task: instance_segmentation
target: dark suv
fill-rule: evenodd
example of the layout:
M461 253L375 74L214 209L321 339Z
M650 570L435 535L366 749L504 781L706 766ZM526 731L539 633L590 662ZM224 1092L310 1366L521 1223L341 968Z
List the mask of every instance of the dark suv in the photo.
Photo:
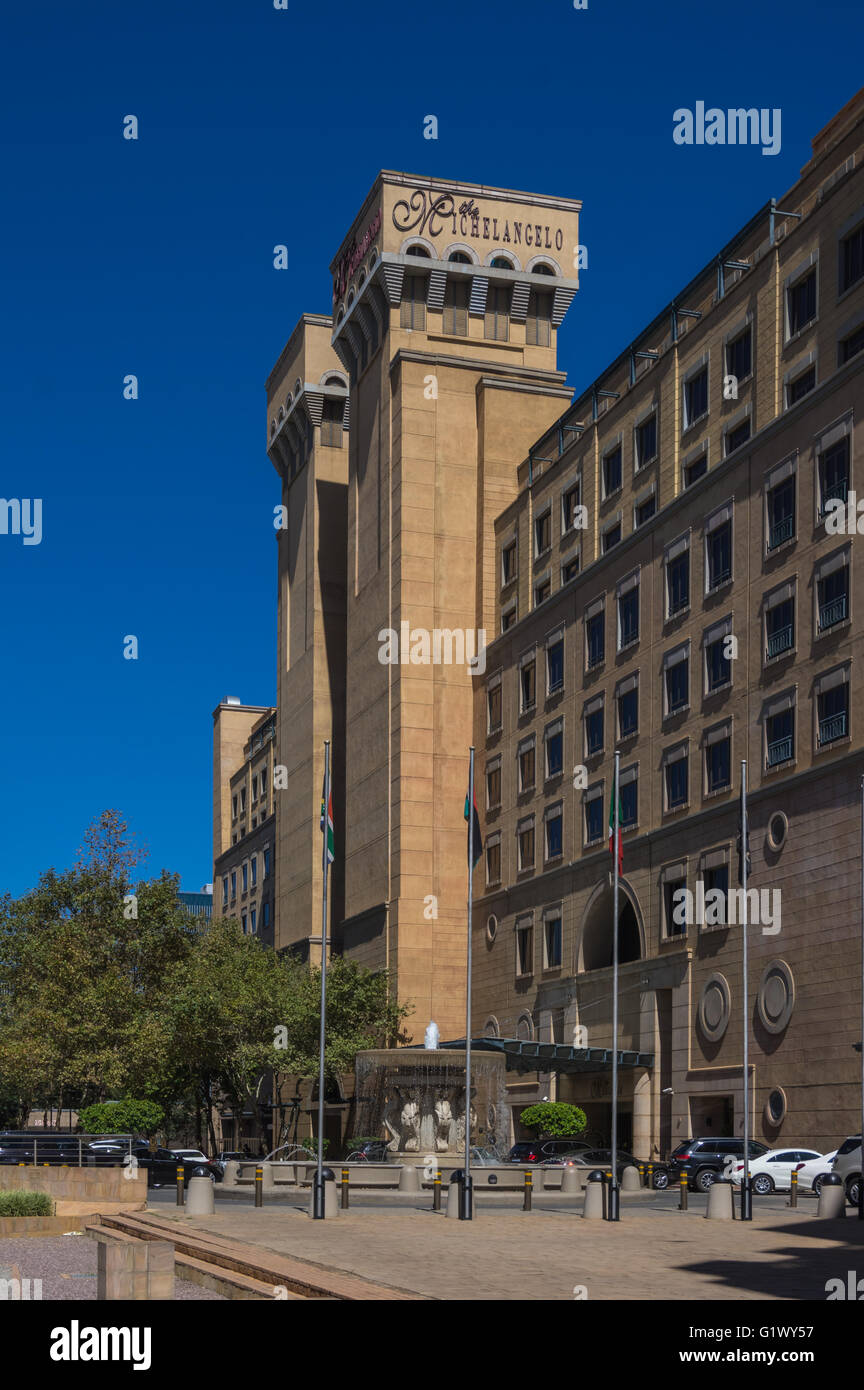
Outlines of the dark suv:
M682 1175L687 1177L689 1190L707 1191L718 1178L722 1178L730 1160L741 1161L744 1156L744 1139L713 1138L693 1138L679 1144L673 1152L668 1164L670 1179L673 1183L680 1182ZM768 1152L768 1146L755 1141L750 1141L749 1156L754 1159Z
M526 1164L534 1164L549 1163L559 1165L566 1163L567 1159L585 1151L592 1147L586 1142L576 1138L543 1138L526 1141L519 1141L513 1145L507 1156L507 1162Z

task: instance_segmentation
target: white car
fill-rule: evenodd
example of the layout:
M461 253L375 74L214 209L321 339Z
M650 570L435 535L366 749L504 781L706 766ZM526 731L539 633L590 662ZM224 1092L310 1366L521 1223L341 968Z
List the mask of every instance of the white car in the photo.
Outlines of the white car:
M812 1191L818 1198L821 1188L821 1179L831 1172L837 1149L815 1159L808 1160L798 1166L798 1186L801 1191Z
M186 1161L193 1161L209 1162L208 1157L199 1150L191 1149L172 1149L171 1153L177 1157Z
M775 1191L789 1191L791 1184L791 1173L802 1163L824 1157L816 1151L808 1149L784 1149L771 1151L750 1161L749 1168L753 1191L763 1196ZM730 1174L731 1179L736 1185L741 1183L744 1167L743 1162L737 1162Z

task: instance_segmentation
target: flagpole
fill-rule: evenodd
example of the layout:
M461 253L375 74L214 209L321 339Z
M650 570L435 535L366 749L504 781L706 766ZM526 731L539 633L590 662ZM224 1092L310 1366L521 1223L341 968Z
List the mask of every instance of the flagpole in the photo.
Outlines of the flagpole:
M743 1104L744 1139L743 1168L741 1191L741 1220L752 1220L752 1194L750 1184L749 1151L750 1115L749 1092L749 1047L748 946L748 903L747 894L749 837L748 833L746 787L747 767L746 760L741 760L740 827L740 880L743 891L742 911L743 1029Z
M613 1018L612 1022L613 1042L612 1075L611 1162L612 1166L609 1197L608 1221L620 1221L620 1201L617 1174L617 1138L618 1074L618 1033L619 951L618 939L619 867L619 839L620 835L619 814L619 785L620 751L616 750L614 756L613 811Z
M471 1042L472 1010L472 944L474 841L474 772L475 750L471 745L470 754L468 807L468 919L467 942L466 1015L466 1045L465 1152L464 1175L460 1199L459 1217L463 1220L473 1220L472 1183L470 1171L471 1103L471 1065L472 1061Z
M861 786L862 878L861 882L862 904L862 1022L861 1045L861 1104L862 1108L861 1147L861 1152L864 1156L864 777L861 778ZM864 1222L864 1163L862 1163L862 1172L859 1183L858 1219Z
M323 871L321 956L321 987L320 1010L319 1053L318 1140L317 1168L314 1182L313 1201L313 1219L325 1219L325 1201L323 1165L324 1098L325 1088L325 1032L327 937L328 920L327 915L329 860L330 758L330 740L324 740L325 771L324 786L322 867Z

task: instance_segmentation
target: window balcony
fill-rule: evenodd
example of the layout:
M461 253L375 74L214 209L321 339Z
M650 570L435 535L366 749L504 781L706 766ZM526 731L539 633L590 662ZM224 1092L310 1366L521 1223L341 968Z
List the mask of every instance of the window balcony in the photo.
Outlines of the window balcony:
M819 747L823 746L846 736L847 732L847 711L842 712L819 721Z
M837 500L847 501L848 487L848 478L841 478L829 484L823 484L821 491L821 501L820 516L824 519L829 502Z
M794 517L790 515L771 523L769 534L769 550L775 549L792 538L794 534Z
M846 620L848 613L848 594L843 594L819 607L819 632L824 631Z
M770 768L792 759L792 748L793 740L791 735L767 744L767 764Z
M793 629L791 624L777 630L768 637L767 644L767 656L769 660L774 658L786 651L791 650L793 646Z

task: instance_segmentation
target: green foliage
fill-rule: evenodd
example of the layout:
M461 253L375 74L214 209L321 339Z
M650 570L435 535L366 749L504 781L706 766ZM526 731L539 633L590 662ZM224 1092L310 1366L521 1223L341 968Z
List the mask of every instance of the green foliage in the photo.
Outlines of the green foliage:
M541 1102L527 1108L521 1112L520 1123L539 1137L570 1137L578 1135L586 1129L587 1119L583 1110L576 1106L561 1102Z
M85 1134L122 1134L143 1135L149 1138L156 1133L164 1121L165 1113L162 1107L150 1101L128 1098L115 1102L96 1103L79 1111L78 1128Z
M310 1136L302 1141L303 1147L307 1148L316 1158L319 1150L319 1139L315 1136ZM322 1153L325 1158L330 1144L330 1140L325 1136L320 1142L322 1146Z
M54 1212L54 1203L52 1199L47 1193L24 1191L0 1191L0 1217L52 1216Z

